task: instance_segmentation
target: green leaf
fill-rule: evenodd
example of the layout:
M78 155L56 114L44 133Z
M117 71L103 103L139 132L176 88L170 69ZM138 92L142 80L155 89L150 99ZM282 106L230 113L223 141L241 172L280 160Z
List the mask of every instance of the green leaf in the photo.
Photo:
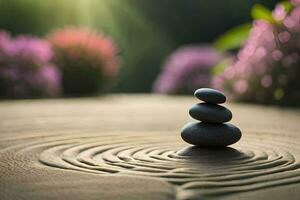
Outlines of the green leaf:
M253 19L262 19L268 21L272 23L276 21L273 19L272 12L266 7L260 4L256 4L252 7L251 14L251 15Z
M217 38L213 45L216 49L222 51L239 48L242 44L248 37L250 29L251 29L252 25L251 23L247 23L238 26L226 32L222 35Z
M284 1L279 4L283 5L284 8L286 12L290 12L292 10L293 6L289 1Z
M279 100L283 98L284 96L284 90L281 88L277 89L276 90L274 93L274 98L277 100Z
M224 58L226 59L221 60L218 64L213 67L211 71L212 74L215 75L222 73L225 69L227 67L230 65L230 59L228 58Z

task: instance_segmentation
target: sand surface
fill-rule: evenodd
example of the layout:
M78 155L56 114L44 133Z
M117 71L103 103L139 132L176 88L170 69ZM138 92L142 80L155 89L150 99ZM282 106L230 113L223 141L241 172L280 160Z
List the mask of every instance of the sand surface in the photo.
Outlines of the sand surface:
M281 199L298 200L300 195L300 110L241 104L225 104L233 113L233 123L241 129L243 133L241 141L227 149L219 150L209 150L193 148L180 139L180 129L187 121L192 121L188 114L188 108L198 100L186 97L140 96L124 96L120 95L97 98L40 100L0 101L0 199L87 199L107 200L124 199L136 200L185 199L241 199L268 199L277 200Z

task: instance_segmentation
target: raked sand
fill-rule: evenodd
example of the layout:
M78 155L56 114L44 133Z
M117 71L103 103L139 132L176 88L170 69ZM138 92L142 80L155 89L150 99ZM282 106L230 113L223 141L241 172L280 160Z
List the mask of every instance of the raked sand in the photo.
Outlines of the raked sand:
M4 101L0 102L0 200L21 199L98 199L109 200L126 199L130 200L191 199L256 199L268 199L277 200L281 199L298 200L300 193L300 110L241 104L225 104L233 113L233 123L242 130L243 136L239 142L225 149L213 150L195 148L181 141L180 128L191 119L188 115L188 108L198 100L193 98L138 95L132 96L120 95L98 98Z

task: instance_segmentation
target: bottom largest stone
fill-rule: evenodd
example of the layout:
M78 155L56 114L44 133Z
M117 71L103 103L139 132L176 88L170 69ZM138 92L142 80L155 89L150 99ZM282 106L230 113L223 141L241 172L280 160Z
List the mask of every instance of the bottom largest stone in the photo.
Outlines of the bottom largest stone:
M240 129L231 124L228 123L224 124L204 123L202 122L198 123L194 122L190 122L184 126L181 132L181 135L182 139L188 143L198 146L207 147L223 147L236 143L241 137L241 133Z

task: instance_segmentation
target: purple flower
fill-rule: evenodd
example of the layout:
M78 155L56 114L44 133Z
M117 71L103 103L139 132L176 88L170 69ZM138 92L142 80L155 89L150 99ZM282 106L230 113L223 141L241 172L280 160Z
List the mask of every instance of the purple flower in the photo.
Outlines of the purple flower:
M13 49L12 54L18 56L20 56L24 61L28 61L29 63L33 63L35 67L38 67L49 62L53 56L53 51L52 51L50 43L49 43L45 40L38 39L30 36L18 36L13 42Z
M15 38L15 39L10 36L10 34L4 31L0 31L0 95L7 97L30 97L53 96L58 95L60 90L60 74L57 68L50 62L53 56L53 52L51 46L47 41L30 36L26 36L22 35Z
M286 13L282 5L278 5L273 12L274 19L277 20L275 24L262 20L255 21L247 41L237 54L236 62L232 65L227 67L224 71L213 78L213 87L228 92L234 98L239 100L264 103L299 104L300 96L300 84L298 80L300 73L300 7L294 7L290 13Z
M295 6L299 6L300 4L300 0L291 0L291 3Z
M211 78L210 71L224 56L208 46L185 46L175 51L167 60L162 72L159 75L153 86L153 91L159 93L183 93L194 92L194 90L200 87L206 87L210 85Z

